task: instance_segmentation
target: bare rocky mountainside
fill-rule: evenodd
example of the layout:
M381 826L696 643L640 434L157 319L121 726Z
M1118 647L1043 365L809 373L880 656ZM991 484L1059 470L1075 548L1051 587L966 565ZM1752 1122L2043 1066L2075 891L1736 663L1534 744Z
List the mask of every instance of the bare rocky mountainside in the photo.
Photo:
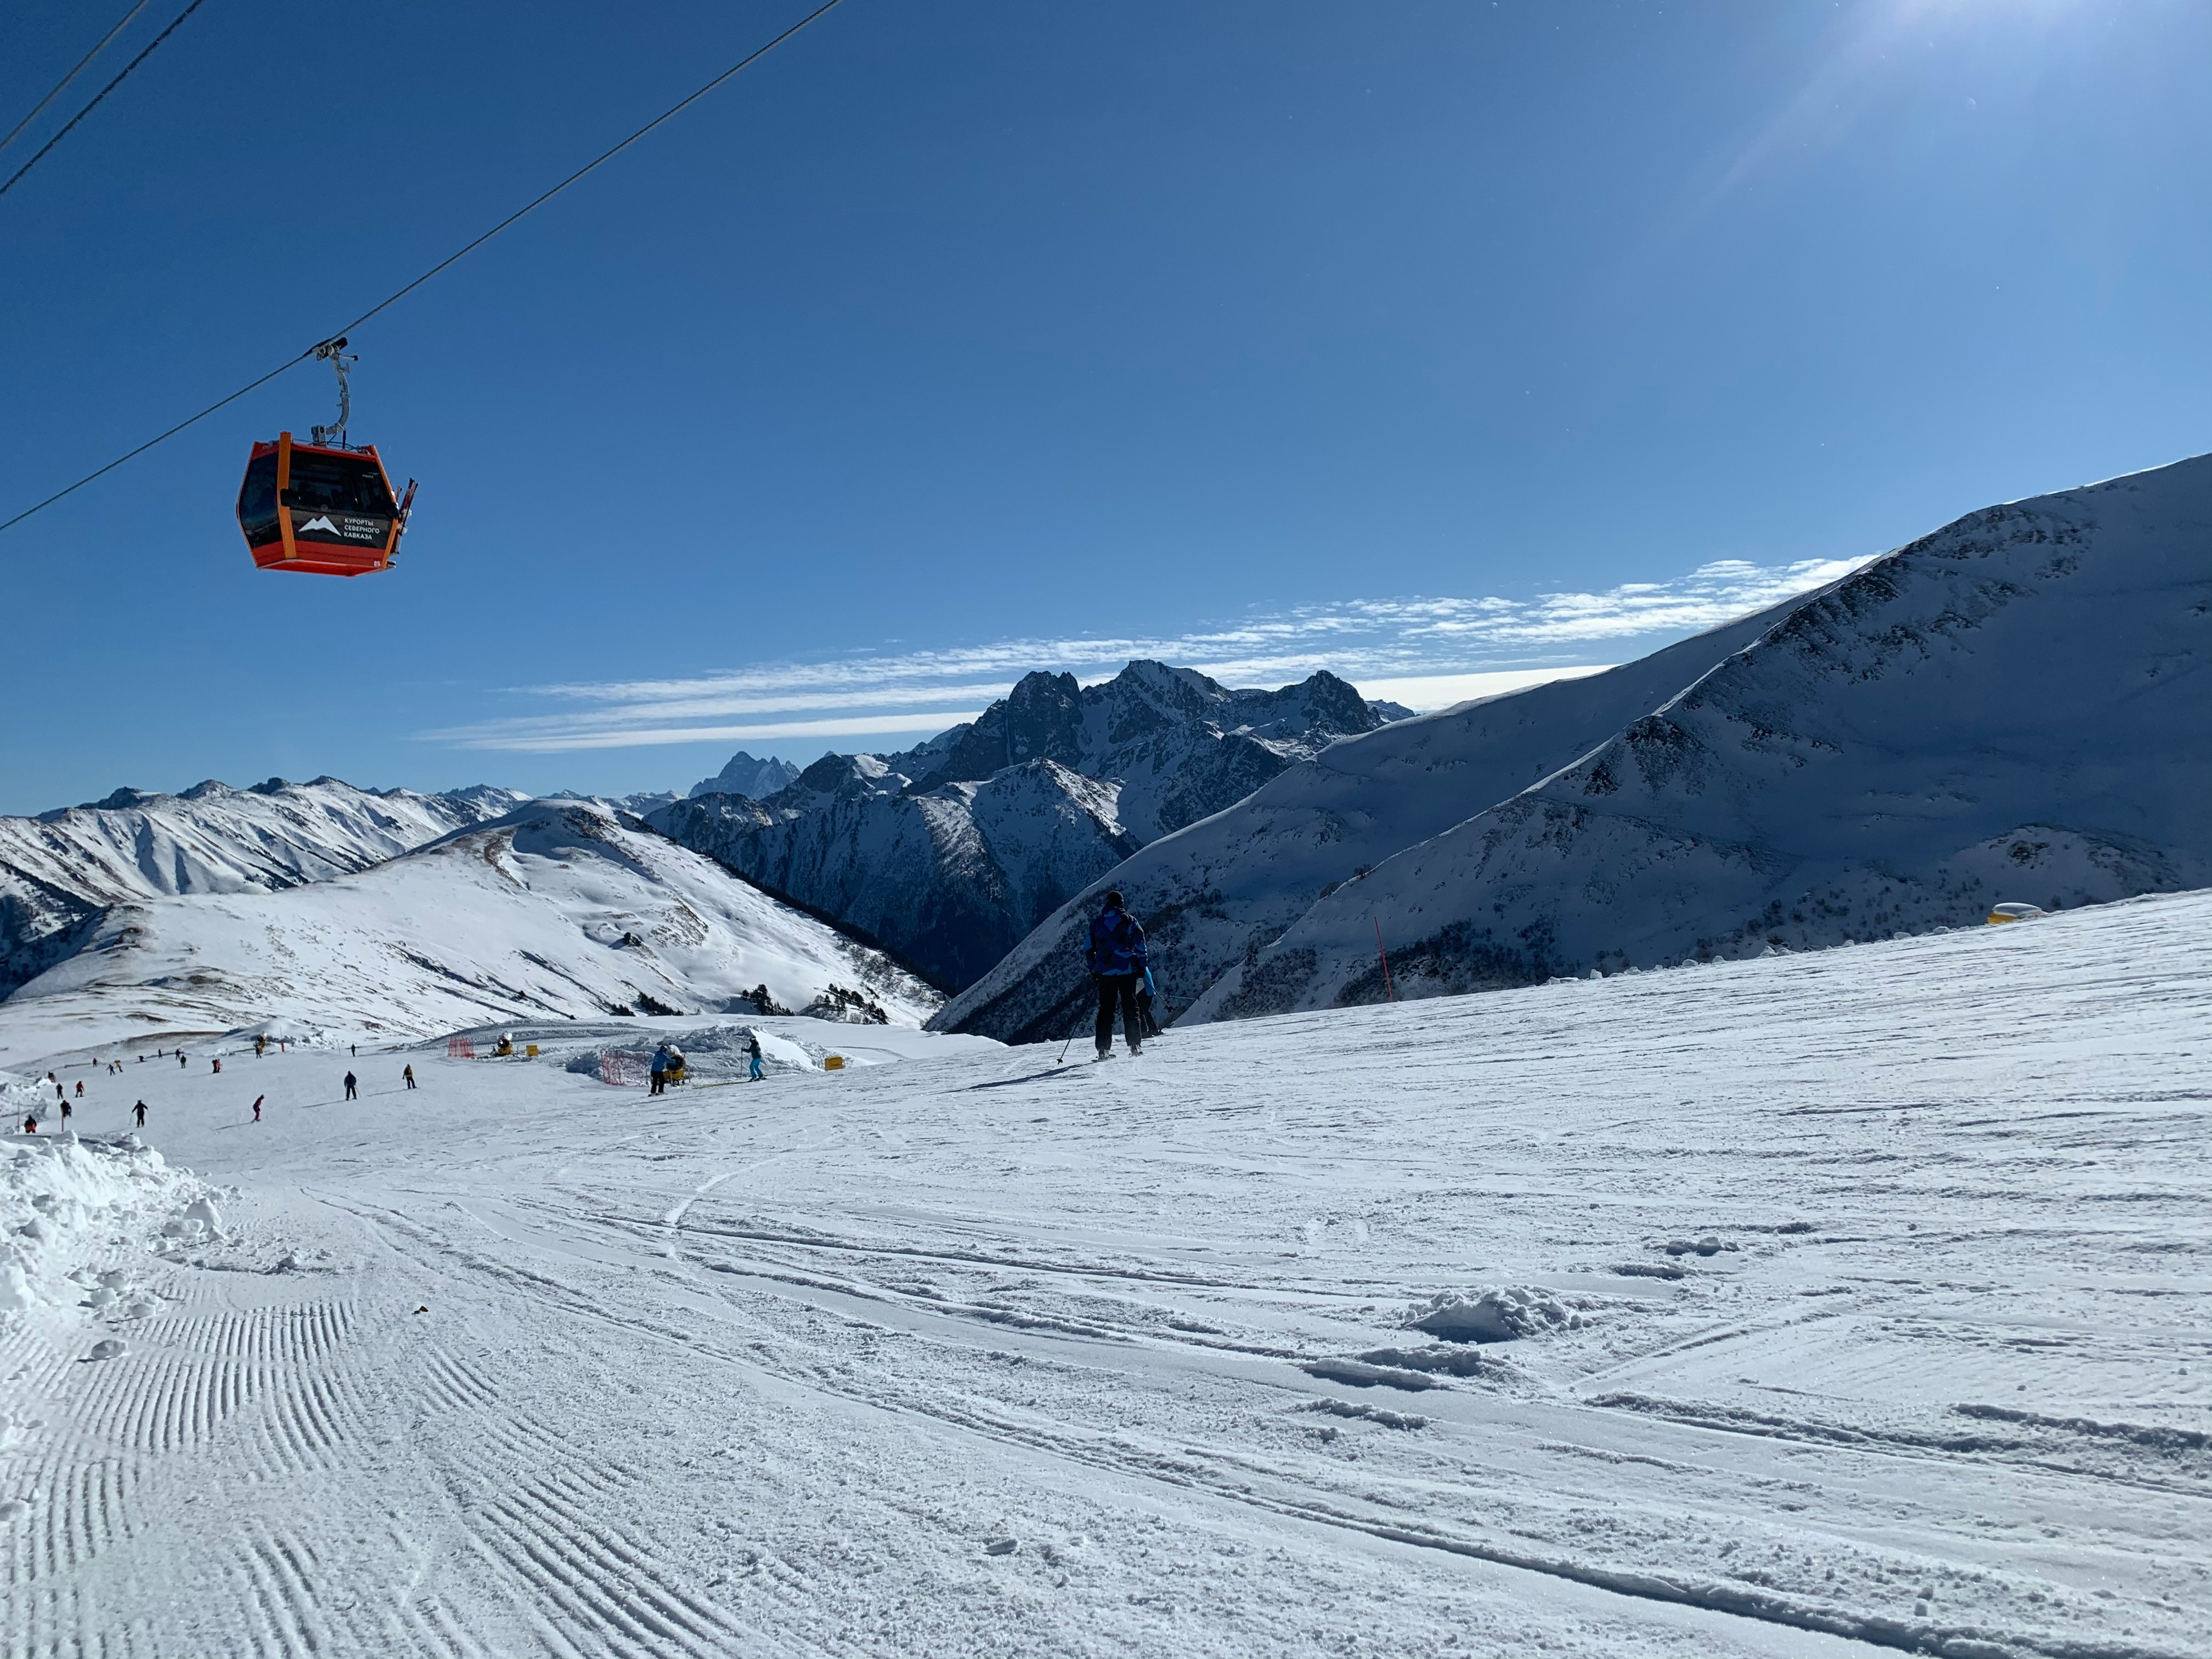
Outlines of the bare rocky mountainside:
M1491 988L1551 978L1832 945L1978 922L1994 901L2069 907L2212 882L2212 458L1970 514L1823 590L1605 674L1534 688L1358 737L1283 774L1233 811L1156 842L1110 874L1160 945L1156 972L1171 1012L1200 1020L1383 1000L1378 927L1398 997ZM1020 1040L1060 1030L1083 994L1079 933L1103 880L1055 914L939 1016L939 1027Z
M740 750L715 776L698 781L687 793L688 798L713 793L732 793L759 799L775 792L798 779L801 768L775 757L757 758Z
M1031 673L981 717L902 754L826 757L766 799L712 793L650 813L652 826L781 896L871 937L950 990L971 983L1064 901L1148 842L1218 812L1343 738L1373 732L1407 711L1363 698L1353 686L1326 672L1277 691L1229 690L1196 672L1139 660L1103 684L1080 687L1071 674Z
M301 785L275 778L241 790L210 780L174 796L121 788L100 802L28 817L0 817L0 997L73 952L105 908L167 896L283 890L362 870L465 827L503 815L529 798L520 792L486 786L431 795L406 790L368 791L325 776Z

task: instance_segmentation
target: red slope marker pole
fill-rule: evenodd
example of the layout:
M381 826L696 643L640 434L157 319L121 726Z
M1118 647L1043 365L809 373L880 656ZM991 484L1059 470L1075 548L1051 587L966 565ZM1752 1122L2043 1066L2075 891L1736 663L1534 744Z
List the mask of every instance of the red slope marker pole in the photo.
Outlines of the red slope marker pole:
M1384 951L1378 919L1373 919L1376 935L1378 953L1386 991L1386 1001L1395 1001L1395 994L1392 987L1387 961L1387 954Z

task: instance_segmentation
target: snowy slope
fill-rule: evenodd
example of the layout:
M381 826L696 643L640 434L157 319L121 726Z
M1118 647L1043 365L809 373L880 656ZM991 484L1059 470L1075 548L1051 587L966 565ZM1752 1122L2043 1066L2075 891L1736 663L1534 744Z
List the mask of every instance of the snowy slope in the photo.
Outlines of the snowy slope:
M519 793L485 786L429 796L399 789L371 793L325 776L302 785L274 779L241 791L210 780L177 796L120 789L100 803L26 817L0 817L0 995L15 988L72 949L75 933L103 907L173 894L278 890L361 870L457 830L507 812L527 798Z
M1970 514L1792 607L1771 629L1575 764L1327 896L1250 963L1233 968L1188 1011L1194 1020L1381 999L1377 921L1400 995L1425 995L1700 957L1812 947L1976 922L2000 900L2069 906L2212 883L2212 456Z
M1172 1031L1140 1061L1058 1067L1054 1048L915 1059L649 1099L548 1065L325 1052L86 1079L85 1130L106 1138L147 1097L146 1141L215 1192L213 1220L125 1147L98 1168L0 1139L0 1219L37 1225L35 1316L0 1321L0 1650L137 1659L258 1656L1192 1659L2202 1659L2212 1620L2212 1239L2206 1228L2210 894L2187 894L1893 944Z
M0 1066L8 1055L118 1042L127 1037L257 1027L298 1037L321 1032L418 1035L505 1020L729 1008L763 983L778 1007L803 1010L835 985L872 997L893 1019L914 1024L936 1006L935 994L881 957L741 882L714 864L588 803L538 802L360 873L285 890L194 895L110 908L77 954L21 988L0 1008Z
M1346 734L1371 731L1397 713L1326 672L1276 691L1231 690L1196 672L1139 660L1108 682L1081 688L1071 675L1030 674L981 717L914 750L888 756L828 757L765 801L711 793L651 814L655 827L784 896L868 933L950 988L969 985L1057 906L1151 838L1219 810Z
M1023 1042L1066 1031L1091 992L1083 968L1085 929L1107 884L1121 888L1148 930L1156 957L1155 975L1170 1012L1180 1012L1218 977L1291 925L1328 889L1462 820L1578 758L1789 613L1786 605L1701 635L1602 674L1550 683L1398 723L1334 744L1281 774L1231 807L1155 842L1098 877L944 1009L937 1025Z

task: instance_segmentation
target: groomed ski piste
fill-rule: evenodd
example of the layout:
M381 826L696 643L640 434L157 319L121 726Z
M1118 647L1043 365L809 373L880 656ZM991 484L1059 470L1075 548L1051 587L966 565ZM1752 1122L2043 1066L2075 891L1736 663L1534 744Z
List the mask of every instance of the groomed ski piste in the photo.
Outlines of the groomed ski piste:
M0 1142L0 1531L9 1656L477 1655L1856 1655L1905 1650L1970 1659L2202 1656L2212 1624L2212 1234L2206 1202L2212 1084L2212 894L2192 892L1884 944L1172 1031L1137 1060L807 1021L641 1020L534 1028L538 1060L448 1059L446 1045L273 1053L193 1038L190 1060L48 1061L73 1091L77 1134ZM674 1036L695 1054L694 1080L661 1097L599 1080L597 1050ZM772 1038L767 1081L737 1083L741 1030Z

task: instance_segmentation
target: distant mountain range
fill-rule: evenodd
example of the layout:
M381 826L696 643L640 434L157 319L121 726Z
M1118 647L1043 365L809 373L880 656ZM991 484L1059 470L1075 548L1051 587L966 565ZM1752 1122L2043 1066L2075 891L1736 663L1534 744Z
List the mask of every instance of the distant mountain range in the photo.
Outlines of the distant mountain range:
M599 802L537 800L360 871L276 890L251 883L106 906L87 929L80 949L17 990L0 1008L0 1058L27 1058L76 1048L103 1053L127 1041L245 1030L295 1037L413 1036L507 1021L626 1014L769 1012L918 1024L942 999L885 959Z
M29 817L0 817L0 997L79 948L82 930L108 907L172 895L277 890L366 869L453 830L505 814L529 798L520 792L486 785L434 795L398 789L372 793L325 776L301 785L275 778L241 790L210 780L174 796L121 788L100 801Z
M1059 1034L1084 995L1079 932L1104 884L1120 886L1161 946L1158 974L1170 1011L1199 1020L1379 1000L1387 994L1377 942L1389 951L1391 993L1413 997L1847 942L1979 922L1994 901L2066 906L2212 883L2212 457L1972 514L1817 592L1601 675L1533 688L1356 738L1282 774L1232 810L1154 842L1056 912L937 1017L938 1027L1019 1039Z
M1014 1041L1064 1035L1089 995L1080 937L1103 890L1120 886L1148 929L1170 1017L1235 1018L1846 943L1978 921L1997 900L2068 907L2212 881L2212 457L1972 514L1823 589L1614 669L1413 718L1326 672L1278 690L1232 690L1194 672L1140 660L1100 685L1036 672L975 720L898 754L827 757L803 771L741 754L694 795L532 800L511 789L368 792L332 779L140 793L0 823L0 988L11 1028L211 1030L275 1018L421 1031L532 1012L715 1008L748 999L847 1015L855 1007Z
M1030 673L980 717L902 754L827 757L766 799L711 792L649 813L652 826L787 898L863 933L949 990L971 983L1065 900L1148 842L1220 811L1343 737L1372 731L1410 711L1363 699L1353 686L1326 672L1277 691L1231 690L1194 671L1139 660L1108 682L1084 688L1069 674Z

